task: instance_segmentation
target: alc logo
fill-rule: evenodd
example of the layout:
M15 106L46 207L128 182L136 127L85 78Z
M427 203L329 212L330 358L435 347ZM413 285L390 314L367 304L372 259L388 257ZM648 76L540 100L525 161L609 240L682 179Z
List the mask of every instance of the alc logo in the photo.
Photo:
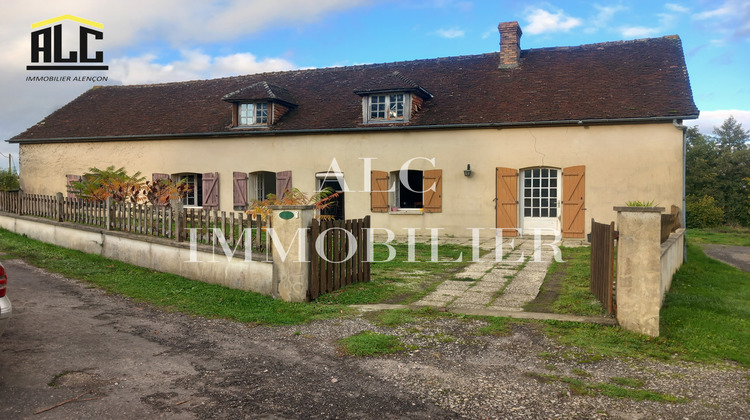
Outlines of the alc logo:
M108 65L86 63L104 63L103 51L95 51L93 55L89 55L89 41L103 40L103 32L94 28L103 29L103 24L69 15L65 15L35 23L31 25L31 29L42 28L31 32L31 63L45 62L45 65L28 65L26 70L108 70ZM81 24L79 31L79 47L78 51L63 52L63 24L52 25L63 20L71 20Z

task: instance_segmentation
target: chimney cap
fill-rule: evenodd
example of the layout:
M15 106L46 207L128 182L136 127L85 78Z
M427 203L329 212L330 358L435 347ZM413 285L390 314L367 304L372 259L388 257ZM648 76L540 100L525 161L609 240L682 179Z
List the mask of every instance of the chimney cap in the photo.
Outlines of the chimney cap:
M515 30L517 31L518 35L522 35L522 31L518 21L512 21L508 22L500 22L498 25L498 29L501 33L508 32Z

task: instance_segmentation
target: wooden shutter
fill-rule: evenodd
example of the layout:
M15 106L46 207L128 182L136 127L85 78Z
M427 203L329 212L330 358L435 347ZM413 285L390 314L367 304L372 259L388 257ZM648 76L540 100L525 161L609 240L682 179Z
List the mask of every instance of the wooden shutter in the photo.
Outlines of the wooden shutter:
M213 173L206 173L202 174L202 205L204 209L212 209L217 210L219 207L219 175L217 171Z
M286 192L292 190L292 171L288 170L289 171L283 171L276 173L276 191L277 199L281 200L285 195Z
M388 173L383 171L371 171L371 212L388 212Z
M170 177L168 174L164 173L152 173L152 181L156 182L155 181L163 179L169 179Z
M563 197L562 206L562 234L563 238L584 238L585 216L584 198L585 194L585 166L574 166L563 169L563 178L562 193Z
M75 182L79 182L82 180L82 176L78 175L66 175L67 197L72 198L77 198L77 196L72 190L72 183Z
M442 170L438 169L433 170L428 170L424 171L423 183L423 187L425 190L423 194L424 207L423 209L425 213L438 213L442 211ZM431 189L434 184L434 191Z
M498 167L496 170L496 223L498 229L507 229L502 232L503 236L510 237L517 235L518 221L518 173L516 169Z
M248 174L244 172L233 172L233 203L234 207L246 207L248 204Z

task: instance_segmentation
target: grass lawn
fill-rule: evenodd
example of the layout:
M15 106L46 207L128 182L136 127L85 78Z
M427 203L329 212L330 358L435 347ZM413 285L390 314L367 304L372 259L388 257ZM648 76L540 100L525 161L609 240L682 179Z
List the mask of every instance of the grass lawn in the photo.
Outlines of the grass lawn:
M723 227L700 229L691 228L687 230L687 238L691 243L700 244L708 243L713 244L740 246L750 246L750 228L740 227L733 227L723 226Z
M321 303L350 304L388 303L407 304L418 300L436 288L442 281L446 280L470 263L473 249L469 246L446 244L439 245L437 256L438 262L431 261L431 246L427 243L415 243L414 262L409 262L407 243L392 244L396 253L392 261L382 262L372 262L371 267L371 281L366 283L357 283L319 297L317 301ZM374 261L385 261L388 257L389 251L386 246L375 244L373 252ZM463 261L455 262L460 257Z
M660 315L660 337L654 338L626 331L618 327L604 327L596 325L559 322L543 322L545 331L563 343L576 346L586 350L594 357L648 356L663 359L675 358L685 360L713 363L730 360L750 367L750 278L750 274L707 257L696 244L688 243L688 260L674 276L671 289L667 294Z
M290 325L303 323L311 320L339 316L353 311L343 306L284 302L257 293L247 292L187 279L181 276L149 270L99 256L54 246L0 229L0 251L5 253L3 259L20 258L35 266L92 284L108 291L168 309L211 318L224 318L251 323Z

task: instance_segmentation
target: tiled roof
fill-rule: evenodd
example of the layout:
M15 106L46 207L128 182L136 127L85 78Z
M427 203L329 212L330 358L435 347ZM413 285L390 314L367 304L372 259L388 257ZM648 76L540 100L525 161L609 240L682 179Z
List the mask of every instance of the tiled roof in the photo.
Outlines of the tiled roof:
M386 80L393 79L394 88L421 88L433 95L407 123L392 126L442 126L540 123L554 121L696 118L699 112L693 101L680 38L676 36L576 46L522 50L519 68L499 70L499 53L389 63L257 74L217 79L149 85L96 87L88 91L10 141L64 138L87 138L195 134L199 135L231 132L231 104L221 99L228 95L240 95L247 87L253 97L262 91L293 96L296 107L264 133L302 130L365 129L372 126L362 124L362 98L356 93L369 89L384 89Z
M221 98L224 100L230 102L255 101L263 100L272 101L278 101L293 105L296 105L296 101L290 92L278 86L270 84L265 81L260 81L249 86L230 93Z

